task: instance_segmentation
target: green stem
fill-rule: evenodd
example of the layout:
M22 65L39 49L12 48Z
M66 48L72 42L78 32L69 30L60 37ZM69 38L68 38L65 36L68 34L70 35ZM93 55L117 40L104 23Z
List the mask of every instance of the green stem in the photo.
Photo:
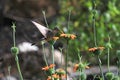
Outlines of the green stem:
M79 71L79 80L81 80L81 76L80 78L81 74L81 71Z
M67 59L68 61L68 56L69 44L69 40L67 40L67 47L66 51L67 49L66 53L66 57L65 68L66 73L67 75L67 66L68 62ZM66 76L66 80L67 80L67 76Z
M67 38L67 49L66 56L66 60L65 64L66 62L65 67L66 74L67 74L67 67L68 61L67 63L68 58L68 54L69 44L69 40ZM71 10L69 10L68 21L67 29L69 33L69 24L70 20ZM66 80L67 80L67 76L66 76Z
M17 68L20 76L20 80L23 80L23 78L20 68L18 56L16 54L15 59L17 64Z
M97 59L98 57L99 67L102 77L102 79L105 80L104 77L104 76L101 65L102 64L100 58L98 54Z
M46 54L44 46L44 42L42 42L42 44L43 54L46 66L48 66L47 59L46 58Z
M95 26L96 20L95 18L96 10L95 11L96 6L95 1L93 1L93 24L94 36L94 43L97 48L97 39L96 28L96 24Z
M81 59L79 51L78 54L79 61L81 64Z
M15 43L16 43L15 40L15 29L13 27L13 46L15 47L16 46Z
M110 69L109 65L110 67L110 62L109 61L110 61L109 57L109 53L110 49L108 48L108 70L110 73Z
M20 76L20 80L23 80L23 77L21 72L20 67L18 56L17 54L19 53L15 52L14 55L15 53L15 59L18 71ZM15 38L16 40L15 36L16 28L15 30L16 27L14 23L13 23L12 27L13 31L13 39L14 49L16 46L15 42L16 44L16 42Z
M71 10L69 10L68 19L68 23L67 28L69 34L69 26L70 20Z
M44 18L45 22L47 27L49 27L47 21L45 13L45 11L42 11Z
M62 64L62 52L63 54L62 50L64 49L60 48L61 56L61 66Z
M52 44L52 63L55 64L54 59L54 46Z
M83 71L80 67L79 72L79 76L80 74L79 80L82 80L81 74Z
M10 75L11 67L10 65L8 68L8 74L10 77L11 73ZM7 79L10 80L10 78Z
M13 33L13 44L15 48L15 37L16 27L14 23L13 24L12 26L11 26L13 30L12 35Z
M108 70L110 73L110 67L109 69L110 63L110 51L111 45L110 40L110 36L108 34L108 38L109 40L107 44L108 50Z
M94 33L94 41L96 48L97 46L97 44L96 33L95 21L95 18L93 21Z
M54 41L52 45L51 43L52 53L52 63L55 64L54 55L54 45L56 41ZM55 69L54 67L53 69Z

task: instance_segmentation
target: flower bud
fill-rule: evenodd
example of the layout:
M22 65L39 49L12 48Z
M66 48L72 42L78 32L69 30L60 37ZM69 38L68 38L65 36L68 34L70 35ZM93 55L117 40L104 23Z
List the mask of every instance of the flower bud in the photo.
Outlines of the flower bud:
M107 74L105 75L107 79L108 80L112 80L114 78L114 74L110 72L107 72L109 73L105 73Z
M51 68L46 72L50 75L51 75L55 73L55 70L52 68Z
M13 55L17 55L19 53L19 49L17 47L13 47L12 46L11 51Z
M61 75L66 73L65 70L64 70L60 68L61 69L57 69L56 72L57 74Z

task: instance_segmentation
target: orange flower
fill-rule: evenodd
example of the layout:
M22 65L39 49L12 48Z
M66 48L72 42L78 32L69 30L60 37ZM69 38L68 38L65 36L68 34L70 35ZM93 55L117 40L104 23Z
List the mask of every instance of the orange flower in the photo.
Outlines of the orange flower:
M62 33L60 36L61 37L67 37L67 34Z
M75 73L79 67L79 64L75 64L73 70Z
M52 77L56 79L59 79L59 75L55 74L53 74Z
M76 35L72 34L70 36L72 40L76 38Z
M56 65L54 64L50 64L50 66L46 66L42 68L42 70L47 71L51 68L52 68Z
M56 64L50 64L49 68L53 68L55 65Z
M89 51L91 52L95 52L93 51L97 50L97 47L93 47L95 48L90 48Z
M80 64L75 64L73 70L75 72L79 69L89 69L89 66L85 63L78 63Z
M93 54L98 55L100 55L102 50L106 48L103 47L95 47L91 48L87 51L93 52Z
M47 67L43 67L42 70L46 71L49 70L49 66L45 66Z
M66 73L64 69L60 68L56 70L56 74L58 74L60 78L60 80L66 78Z
M101 50L105 49L105 47L97 47Z
M68 34L62 33L60 36L60 37L71 38L72 40L76 38L76 35L72 34Z
M92 52L99 50L102 50L106 48L103 47L92 47L94 48L90 48L89 51Z
M47 80L52 80L51 77L52 76L48 76Z
M89 66L85 66L86 70L87 69L91 68Z
M53 41L54 39L55 41L59 39L59 37L53 37Z
M60 78L59 75L55 74L51 75L53 76L48 76L47 80L54 80L55 78L55 80Z

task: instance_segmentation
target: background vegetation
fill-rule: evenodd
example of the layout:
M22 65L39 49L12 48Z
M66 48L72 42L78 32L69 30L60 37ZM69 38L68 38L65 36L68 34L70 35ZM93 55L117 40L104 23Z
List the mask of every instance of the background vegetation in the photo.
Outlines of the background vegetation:
M77 55L77 49L79 48L81 52L84 56L85 53L87 61L88 60L93 60L93 62L96 61L92 58L90 58L91 56L87 54L88 52L88 48L93 47L94 47L93 30L93 22L92 18L93 14L92 13L93 1L91 0L59 0L60 8L60 14L57 19L58 20L54 20L54 22L49 26L56 26L56 25L63 29L66 32L68 32L76 34L78 36L78 40L71 41L70 44L71 45L69 51L69 56L74 62L74 60L78 60ZM115 59L115 55L118 50L120 49L119 44L120 46L120 26L119 28L120 22L119 20L120 16L120 4L119 6L120 1L118 0L95 0L96 2L96 17L95 15L96 21L96 26L97 38L97 42L98 46L106 46L106 45L108 41L108 35L110 36L111 40L111 42L112 48L110 53L111 57L110 57L112 62L113 59ZM106 59L107 55L106 53L108 52L102 52L105 53L101 56L103 60L107 60ZM68 20L69 15L69 11L70 11L70 15L69 30L67 30ZM105 61L102 62L105 63L103 62L107 63Z
M77 39L73 40L70 41L69 47L68 58L70 62L74 63L78 63L78 49L82 55L82 60L84 60L93 64L94 65L98 64L96 60L96 57L91 56L89 52L88 51L89 48L94 47L93 22L93 3L91 2L95 1L96 7L96 12L95 17L96 21L95 26L96 24L97 41L97 45L106 47L107 43L108 43L109 39L108 34L110 37L112 47L110 50L110 60L111 64L116 64L116 53L120 51L120 26L119 28L120 20L119 22L120 14L120 0L13 0L12 2L8 0L0 0L0 37L0 68L0 75L6 76L7 73L8 75L8 67L11 66L11 72L17 76L18 70L17 72L15 61L10 49L13 45L12 39L13 39L11 26L13 22L15 22L16 28L16 45L20 44L24 42L35 42L39 41L42 36L37 28L29 20L33 20L40 23L45 25L45 21L41 10L45 10L46 14L46 17L50 28L57 26L66 33L76 34L77 35ZM35 79L43 77L45 75L41 69L45 64L43 59L43 55L40 48L40 50L33 52L25 52L27 54L24 54L24 52L20 52L21 53L17 56L20 58L20 64L24 79ZM102 58L102 62L106 65L107 61L107 48L105 48L102 55L100 57ZM65 45L65 41L60 39L59 43L60 41L66 48L67 42ZM63 52L64 54L65 56L65 52ZM66 50L65 48L64 51Z

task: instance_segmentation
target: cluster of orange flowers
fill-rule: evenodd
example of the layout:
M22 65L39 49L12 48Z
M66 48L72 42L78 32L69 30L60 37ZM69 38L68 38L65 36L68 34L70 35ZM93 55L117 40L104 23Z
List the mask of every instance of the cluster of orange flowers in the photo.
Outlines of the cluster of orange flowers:
M67 38L74 40L76 37L77 36L73 34L69 34L61 33L60 36L61 37L55 36L51 38L46 39L46 41L52 41L50 40L57 41L60 37Z
M52 68L56 65L54 64L50 64L50 66L46 66L42 68L42 70L47 71L51 68Z
M57 80L55 79L59 80L60 78L60 80L66 78L66 77L65 73L64 75L59 75L56 73L51 76L48 76L47 80Z
M55 41L59 39L59 37L53 37L53 41L54 39Z
M51 74L53 75L49 75L47 79L48 80L57 80L61 79L59 80L66 78L66 74L64 70L60 68L61 69L57 69L54 73ZM49 71L49 69L52 69L55 65L56 64L51 64L48 66L46 66L42 68L42 70L47 71Z
M103 47L94 47L89 49L90 52L94 52L98 50L102 50L106 48Z
M73 70L75 72L78 70L79 66L79 64L75 64Z
M75 72L80 68L81 68L81 65L79 64L75 64L73 68L74 73ZM86 68L84 69L89 69L90 67L86 65L82 67Z
M51 75L53 76L48 76L47 80L54 80L51 78L58 79L59 79L59 75L55 74Z
M89 48L88 51L89 51L96 55L100 55L101 54L101 50L102 51L106 48L104 47L92 47L94 48Z
M73 40L76 38L76 35L72 34L67 34L63 33L59 36L62 37L69 38Z
M66 73L64 69L60 68L56 70L56 73L60 76L61 80L62 78L66 78Z

